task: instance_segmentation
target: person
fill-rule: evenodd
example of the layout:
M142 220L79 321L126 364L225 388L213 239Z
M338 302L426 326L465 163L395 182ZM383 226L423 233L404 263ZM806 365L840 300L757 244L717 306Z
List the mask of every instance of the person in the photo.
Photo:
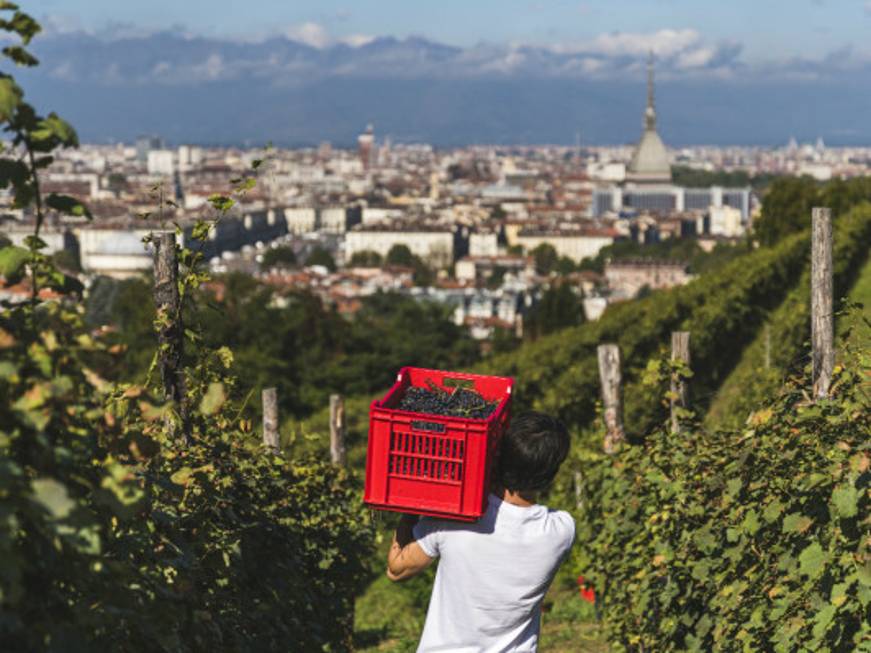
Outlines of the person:
M436 559L440 558L418 653L490 653L536 651L539 637L541 604L558 568L568 555L574 540L575 526L571 515L537 503L537 495L549 486L568 453L570 440L566 428L559 420L541 413L529 412L515 417L502 439L493 472L494 482L485 513L475 524L405 515L401 518L388 554L387 575L392 581L403 581L420 573Z

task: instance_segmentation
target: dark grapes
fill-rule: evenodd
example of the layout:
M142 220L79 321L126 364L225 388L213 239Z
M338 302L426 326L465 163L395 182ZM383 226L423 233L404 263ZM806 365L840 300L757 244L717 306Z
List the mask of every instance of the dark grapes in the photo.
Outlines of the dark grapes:
M404 394L398 405L398 409L420 413L478 419L487 419L496 409L499 401L487 401L476 391L464 388L456 388L448 393L431 383L429 388L417 387L409 387Z

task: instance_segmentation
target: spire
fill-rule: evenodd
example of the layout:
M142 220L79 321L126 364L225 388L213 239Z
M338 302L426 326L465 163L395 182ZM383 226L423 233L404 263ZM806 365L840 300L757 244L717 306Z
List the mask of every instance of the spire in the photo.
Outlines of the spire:
M656 114L654 104L654 65L653 67L654 58L652 50L650 50L647 66L647 105L644 117L644 129L647 131L655 131L656 127Z

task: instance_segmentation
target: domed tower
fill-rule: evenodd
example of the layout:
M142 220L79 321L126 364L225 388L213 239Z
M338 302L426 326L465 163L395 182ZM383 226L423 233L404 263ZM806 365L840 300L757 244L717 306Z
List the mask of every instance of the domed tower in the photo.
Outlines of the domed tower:
M643 134L637 145L626 174L627 182L654 184L671 183L671 170L667 150L656 129L656 115L654 103L654 82L653 57L652 52L648 61L647 103L643 123Z

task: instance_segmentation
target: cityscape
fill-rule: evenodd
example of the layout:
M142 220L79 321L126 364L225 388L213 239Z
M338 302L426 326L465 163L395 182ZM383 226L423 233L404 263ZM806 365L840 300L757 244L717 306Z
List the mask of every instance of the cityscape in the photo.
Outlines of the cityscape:
M259 653L656 653L748 651L846 653L871 650L871 394L871 53L866 44L871 0L666 1L601 0L283 1L29 1L0 3L0 650L4 652Z
M277 299L289 290L309 290L344 315L353 315L362 298L384 290L450 306L456 323L484 342L501 328L522 337L524 317L552 284L568 283L581 302L584 319L595 320L610 303L630 300L640 293L687 283L694 276L687 260L645 256L645 245L690 238L703 252L741 243L760 211L759 193L750 181L786 175L807 176L819 181L866 175L871 165L871 148L828 147L822 142L798 144L794 139L780 147L667 147L658 134L653 60L651 56L646 91L637 89L643 128L636 144L615 146L476 146L442 149L423 143L394 144L378 135L373 124L360 131L356 150L335 148L325 141L317 148L211 148L193 145L170 146L158 136L144 136L129 144L89 145L61 153L41 177L43 191L67 194L87 204L95 220L50 215L42 234L49 250L86 279L101 275L122 279L151 269L153 255L142 239L156 228L178 225L189 240L195 220L210 217L209 197L229 192L233 180L251 177L257 183L213 230L204 252L214 273L237 271L256 277L273 288ZM32 230L32 216L11 207L13 196L6 190L2 233L19 245ZM636 244L631 256L596 258L620 241ZM551 252L563 264L561 273L535 259ZM4 288L5 297L27 297L27 287ZM432 273L416 276L409 254ZM684 187L673 171L696 178ZM407 260L390 260L397 247Z

